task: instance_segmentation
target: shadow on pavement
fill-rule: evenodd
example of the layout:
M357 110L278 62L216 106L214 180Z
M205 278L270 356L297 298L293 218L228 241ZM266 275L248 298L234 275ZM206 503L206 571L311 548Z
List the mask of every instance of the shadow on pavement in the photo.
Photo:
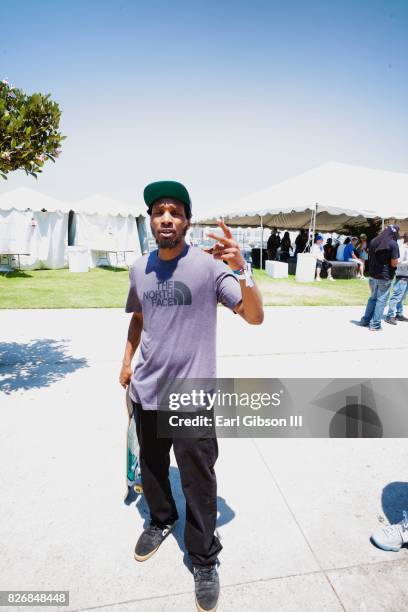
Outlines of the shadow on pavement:
M177 468L170 466L170 472L169 474L172 492L178 510L179 518L176 527L172 533L175 538L180 549L183 553L183 563L192 573L192 565L188 556L184 543L185 506L184 496L182 490L179 472ZM229 507L224 498L217 496L217 502L218 516L216 526L217 528L228 523L233 520L235 516L235 512ZM138 499L137 508L144 521L143 529L147 527L150 519L149 510L144 497L142 496Z
M350 324L351 323L356 326L364 328L364 327L368 327L368 325L363 325L361 324L361 320L350 320Z
M385 486L382 493L382 503L383 511L387 518L390 524L395 524L403 519L403 512L404 510L408 511L408 482L392 482Z
M14 391L46 387L60 380L70 373L84 367L88 367L86 358L74 358L66 353L68 340L41 339L23 343L9 342L11 343L0 342L0 391L8 395Z

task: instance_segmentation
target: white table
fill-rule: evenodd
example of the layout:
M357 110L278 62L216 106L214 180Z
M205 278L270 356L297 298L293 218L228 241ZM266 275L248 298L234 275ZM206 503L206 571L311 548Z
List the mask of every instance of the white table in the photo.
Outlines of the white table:
M288 263L271 260L267 260L265 263L265 270L268 275L273 278L288 278Z
M110 266L109 254L114 254L116 258L116 266L111 266L115 268L119 268L119 264L125 264L123 265L129 268L129 266L126 261L126 253L133 253L135 250L127 250L119 249L121 250L107 249L91 249L105 254L100 257L97 262L97 265L101 265L101 260L106 262L107 265ZM121 262L119 262L119 254L122 254Z
M7 272L14 270L15 268L12 267L12 258L18 257L17 258L17 269L19 270L21 269L20 256L28 256L31 254L27 253L17 253L7 252L3 252L1 253L0 254L0 271ZM4 255L7 259L7 264L1 264L1 257L3 257Z

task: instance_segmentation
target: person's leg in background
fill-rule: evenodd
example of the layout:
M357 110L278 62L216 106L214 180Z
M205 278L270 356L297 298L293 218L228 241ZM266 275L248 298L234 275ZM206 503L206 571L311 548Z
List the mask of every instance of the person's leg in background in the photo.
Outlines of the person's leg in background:
M387 302L390 293L392 281L380 280L378 282L377 297L375 306L373 314L369 326L371 330L376 330L381 329L383 315Z
M362 260L358 260L358 278L360 279L364 279L364 263Z
M388 323L396 325L397 323L396 316L399 304L404 295L406 284L403 280L397 278L392 288L386 319ZM402 307L399 308L402 310Z
M408 513L403 510L403 518L400 522L382 527L375 531L371 536L372 542L379 548L383 550L397 552L408 543Z
M378 283L381 282L377 279L369 278L369 286L371 294L368 300L365 312L363 316L360 321L360 325L364 326L368 326L372 318L374 311L377 299Z
M267 254L268 252L268 259L270 260L274 260L276 259L277 249L268 249Z
M316 281L321 281L320 275L321 273L322 266L322 262L318 260L316 262Z
M328 280L334 281L335 280L332 276L332 265L328 260L324 260L322 263L322 269L326 270Z
M408 322L408 317L405 317L403 313L404 304L406 300L408 293L408 279L400 279L400 283L401 282L405 284L405 288L402 293L402 296L396 307L396 317L398 321L401 321Z

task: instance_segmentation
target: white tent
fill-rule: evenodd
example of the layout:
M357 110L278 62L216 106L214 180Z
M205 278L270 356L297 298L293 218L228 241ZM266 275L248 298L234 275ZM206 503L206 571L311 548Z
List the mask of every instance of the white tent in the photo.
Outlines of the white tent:
M90 257L89 266L94 267L101 258L107 256L107 264L116 265L118 260L114 252L125 252L125 262L130 265L141 253L141 245L139 233L143 234L144 222L144 213L139 206L117 201L100 195L95 195L71 204L71 208L74 212L70 229L70 244L85 246L90 249Z
M25 188L19 188L0 195L0 259L2 254L29 254L20 256L21 268L26 269L51 268L62 268L67 265L66 250L68 231L68 213L69 207L64 203L33 190Z
M316 210L316 229L323 231L341 231L344 226L353 223L362 223L371 218L407 220L408 216L408 174L384 171L338 163L330 162L239 200L219 211L229 225L239 227L253 227L262 225L266 227L278 227L284 229L300 229L309 227L312 211ZM196 220L199 225L213 225L217 217L207 217ZM407 225L405 220L401 226Z

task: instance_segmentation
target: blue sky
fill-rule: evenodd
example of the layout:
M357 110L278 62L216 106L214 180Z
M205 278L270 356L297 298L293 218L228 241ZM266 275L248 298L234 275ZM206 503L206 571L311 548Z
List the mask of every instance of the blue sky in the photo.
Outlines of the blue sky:
M171 177L185 182L191 193L196 212L212 209L327 161L338 161L398 171L408 172L408 0L323 2L225 1L78 0L1 2L0 75L28 92L50 92L63 108L62 131L68 136L57 164L47 166L37 182L19 172L0 184L0 192L19 186L31 187L68 201L98 193L140 203L144 184L152 180Z

